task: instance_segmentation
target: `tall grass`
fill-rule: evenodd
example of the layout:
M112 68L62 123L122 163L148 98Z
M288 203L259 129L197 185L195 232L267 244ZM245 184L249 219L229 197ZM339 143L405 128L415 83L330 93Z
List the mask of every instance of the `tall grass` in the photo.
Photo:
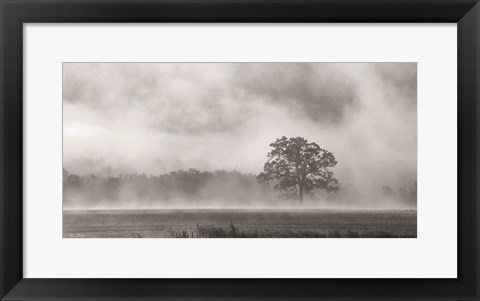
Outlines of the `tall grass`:
M320 230L316 231L308 230L278 230L260 229L245 231L240 229L232 224L231 224L226 227L211 225L197 225L197 230L189 232L187 230L181 231L172 231L165 237L174 238L416 238L416 232L395 233L386 231L355 231L349 230L345 231L333 230Z

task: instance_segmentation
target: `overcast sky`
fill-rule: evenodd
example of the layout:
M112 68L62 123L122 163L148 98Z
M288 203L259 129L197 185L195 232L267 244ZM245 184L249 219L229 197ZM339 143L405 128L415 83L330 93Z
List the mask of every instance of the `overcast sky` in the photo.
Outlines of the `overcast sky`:
M108 63L102 64L64 63L63 71L64 168L72 172L82 174L99 171L109 165L115 173L134 172L158 174L180 169L196 168L201 170L232 169L257 174L262 171L270 143L282 136L302 136L332 152L339 162L334 171L341 185L361 196L373 188L389 185L393 187L410 186L416 181L417 153L417 65L413 63L221 63Z

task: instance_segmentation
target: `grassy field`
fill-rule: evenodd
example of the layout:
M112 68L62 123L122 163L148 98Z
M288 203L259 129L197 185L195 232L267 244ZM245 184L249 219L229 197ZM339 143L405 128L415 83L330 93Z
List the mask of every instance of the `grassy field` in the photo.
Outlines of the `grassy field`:
M376 238L417 237L417 214L415 210L368 211L339 210L309 210L155 210L143 211L139 210L91 211L63 211L63 238L152 238L156 237L179 238L293 238Z

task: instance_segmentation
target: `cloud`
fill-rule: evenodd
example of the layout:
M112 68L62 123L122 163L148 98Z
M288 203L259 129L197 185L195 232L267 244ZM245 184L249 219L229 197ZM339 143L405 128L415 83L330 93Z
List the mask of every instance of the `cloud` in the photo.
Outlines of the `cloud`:
M384 184L394 187L410 187L416 180L417 140L417 69L415 63L184 63L107 63L101 64L67 63L63 71L64 131L64 166L72 172L89 173L94 165L101 169L108 165L116 172L141 172L156 174L178 169L196 168L201 170L236 169L243 172L256 173L261 171L271 142L282 136L302 136L333 152L339 162L335 170L343 189L339 196L346 202L369 203Z
M349 77L345 76L337 64L306 64L284 63L254 63L252 64L239 64L236 69L240 88L253 97L262 98L273 104L286 106L302 117L311 119L320 123L341 122L345 108L355 104L356 87Z

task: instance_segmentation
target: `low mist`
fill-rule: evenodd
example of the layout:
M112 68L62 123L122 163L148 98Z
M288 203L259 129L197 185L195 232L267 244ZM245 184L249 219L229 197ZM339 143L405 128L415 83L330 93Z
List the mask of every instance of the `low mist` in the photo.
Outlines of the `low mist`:
M332 170L339 182L340 191L333 193L319 192L305 198L304 208L400 209L416 208L417 158L417 65L413 63L94 63L64 63L63 68L63 125L64 209L228 208L298 208L296 200L281 198L270 184L260 184L256 177L263 169L271 143L280 137L304 137L333 153L338 163Z

